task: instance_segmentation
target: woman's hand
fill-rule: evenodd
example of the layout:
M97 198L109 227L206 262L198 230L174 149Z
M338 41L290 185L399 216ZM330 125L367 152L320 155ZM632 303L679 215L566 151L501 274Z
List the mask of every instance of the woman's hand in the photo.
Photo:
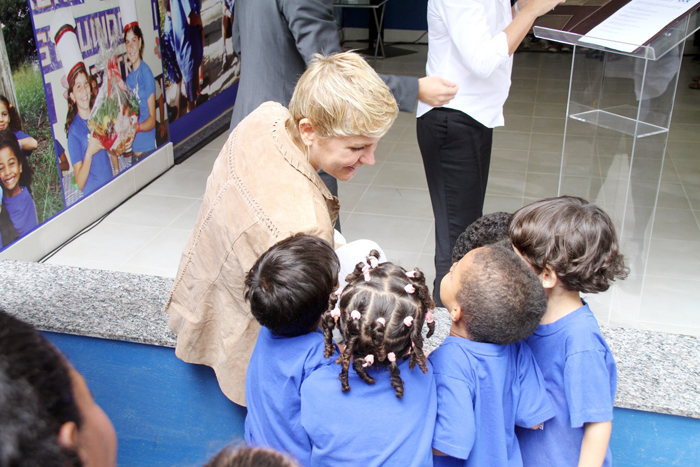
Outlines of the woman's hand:
M521 12L525 11L526 9L531 11L536 17L542 16L552 10L558 5L565 2L565 0L527 0L523 6L523 2L519 3L520 8Z
M458 89L458 85L438 77L424 77L419 79L418 99L423 102L433 107L439 107L444 105L453 99L456 94Z

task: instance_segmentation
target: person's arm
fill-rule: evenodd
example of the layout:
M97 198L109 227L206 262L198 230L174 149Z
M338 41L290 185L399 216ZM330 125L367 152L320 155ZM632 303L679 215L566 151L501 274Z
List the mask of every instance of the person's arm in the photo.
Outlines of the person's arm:
M319 53L326 55L342 52L338 34L338 30L333 11L332 2L328 0L294 0L278 1L278 8L286 20L290 32L294 38L297 50L303 58L307 65L311 60L314 54Z
M82 161L73 163L73 167L75 172L75 179L79 189L83 190L86 184L90 170L93 156L98 152L103 149L103 147L97 138L90 137L85 155Z
M498 66L505 62L516 49L531 27L536 18L545 13L564 0L531 0L502 32L495 35L491 33L483 0L479 1L445 0L436 7L449 35L466 67L477 76L484 79L488 78Z
M20 139L18 139L18 143L20 144L21 149L29 151L37 150L38 144L37 140L32 137L28 136L28 137Z
M520 0L516 3L520 11L519 15L515 9L515 5L512 9L514 19L504 31L507 37L509 56L514 53L533 25L535 20L539 17L554 9L557 5L565 2L565 0Z
M612 422L608 421L606 422L586 423L584 426L584 432L578 466L581 467L601 467L604 461L607 451L612 429Z
M138 131L141 132L146 132L152 130L155 126L156 122L155 113L155 94L151 94L147 100L149 115L147 119L139 124Z
M438 77L423 77L418 80L418 100L419 100L433 107L440 107L450 102L454 97L458 90L458 85Z

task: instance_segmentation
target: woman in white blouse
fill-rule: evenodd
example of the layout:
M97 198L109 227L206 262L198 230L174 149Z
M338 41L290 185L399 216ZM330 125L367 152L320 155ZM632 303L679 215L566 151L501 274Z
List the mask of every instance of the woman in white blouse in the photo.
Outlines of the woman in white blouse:
M436 275L434 291L436 304L441 305L439 297L439 283L451 267L451 252L456 240L466 227L482 215L490 162L493 128L504 124L503 107L509 91L513 54L537 18L565 0L519 0L511 7L509 0L428 0L429 49L426 70L427 76L439 76L458 84L458 91L454 99L442 107L432 107L422 102L417 103L417 136L422 155L435 218L435 257Z

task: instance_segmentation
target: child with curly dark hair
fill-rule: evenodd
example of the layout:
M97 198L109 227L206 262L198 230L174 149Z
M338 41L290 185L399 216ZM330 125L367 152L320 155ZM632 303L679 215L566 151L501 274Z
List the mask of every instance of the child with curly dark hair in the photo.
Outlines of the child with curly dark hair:
M434 368L438 399L438 412L433 440L434 466L521 466L521 457L514 427L538 428L554 415L542 375L528 346L522 340L533 332L545 311L546 305L545 293L535 274L520 260L507 243L499 243L472 250L453 266L441 283L441 296L452 320L450 334L439 348L432 352L429 359Z
M379 252L373 250L365 263L360 262L348 277L337 308L324 313L322 320L327 356L333 353L332 330L339 325L347 344L335 364L320 368L310 375L302 385L301 395L302 405L301 423L312 444L311 465L355 466L401 465L406 466L423 466L431 464L431 444L437 403L432 370L423 352L422 328L427 323L429 336L433 333L435 324L430 310L434 307L423 273L416 269L409 271L391 263L379 263Z
M474 249L499 242L508 238L508 224L512 215L505 212L496 212L482 216L469 225L465 230L458 238L452 251L452 262L455 263L462 259L468 252Z
M525 466L555 465L560 466L610 466L612 461L609 447L617 376L615 360L588 305L580 297L580 293L593 293L606 291L614 280L626 277L627 271L611 219L601 208L580 198L564 196L537 201L522 208L514 214L509 227L510 239L515 249L540 278L547 294L547 309L538 328L527 340L544 375L548 391L554 403L556 414L544 431L517 430Z
M327 348L322 334L318 329L321 316L335 305L337 298L333 293L337 286L337 277L340 267L336 254L328 242L315 236L298 234L276 243L256 261L245 279L245 298L250 304L252 313L261 326L247 371L245 390L247 409L245 424L245 440L248 445L270 447L290 454L304 465L308 464L311 448L308 436L300 427L301 398L300 389L302 382L316 369L332 362L331 355L337 356L337 350L332 344Z
M6 210L10 220L18 236L25 235L38 225L37 213L31 190L31 186L34 172L26 157L25 152L20 149L17 139L11 130L0 130L0 185L2 189L2 210ZM6 241L3 234L3 242Z

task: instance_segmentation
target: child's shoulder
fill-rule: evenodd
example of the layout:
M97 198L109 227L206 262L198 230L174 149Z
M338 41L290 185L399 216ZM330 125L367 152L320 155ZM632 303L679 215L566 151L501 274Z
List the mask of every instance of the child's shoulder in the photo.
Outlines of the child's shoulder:
M499 350L504 346L499 346L471 341L460 337L448 337L439 347L430 353L428 360L433 365L433 370L436 375L442 375L460 379L469 378L475 368L479 366L479 361L493 353L494 350Z
M580 308L563 318L551 324L540 326L536 332L539 337L546 337L551 340L558 341L563 344L566 350L566 354L570 355L582 352L596 350L604 350L609 351L607 344L601 332L597 320L587 304L585 302Z

